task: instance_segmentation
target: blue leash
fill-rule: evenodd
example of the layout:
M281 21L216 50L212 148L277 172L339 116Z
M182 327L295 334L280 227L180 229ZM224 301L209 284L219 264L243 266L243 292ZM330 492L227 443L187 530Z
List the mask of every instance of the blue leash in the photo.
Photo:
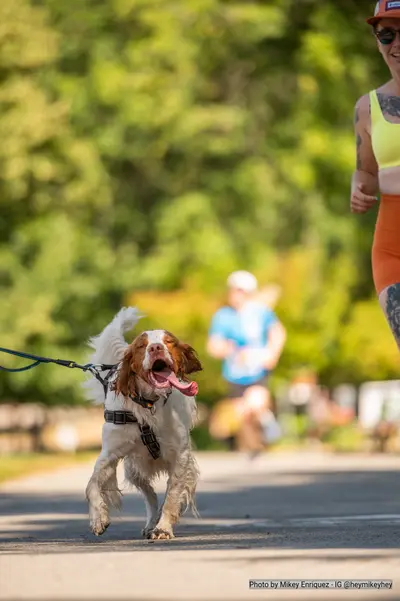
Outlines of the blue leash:
M33 364L20 368L8 368L0 365L0 370L13 373L26 371L35 367L42 363L52 363L71 368L77 368L83 371L90 371L102 384L104 388L107 384L108 377L103 379L99 372L110 370L115 370L116 365L102 364L97 365L89 363L90 364L81 365L73 361L58 359L54 359L35 355L0 347L0 351L9 354L22 358L34 360Z

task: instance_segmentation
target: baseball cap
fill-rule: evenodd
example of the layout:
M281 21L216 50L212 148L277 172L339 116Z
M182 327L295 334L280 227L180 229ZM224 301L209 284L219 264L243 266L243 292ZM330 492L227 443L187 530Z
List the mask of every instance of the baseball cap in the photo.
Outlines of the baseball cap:
M230 274L227 280L227 284L229 288L234 288L242 290L246 292L254 292L258 287L258 283L256 277L248 271L240 270L241 271L236 271Z
M400 18L400 0L379 0L376 5L375 9L374 16L367 19L367 23L374 25L382 18Z

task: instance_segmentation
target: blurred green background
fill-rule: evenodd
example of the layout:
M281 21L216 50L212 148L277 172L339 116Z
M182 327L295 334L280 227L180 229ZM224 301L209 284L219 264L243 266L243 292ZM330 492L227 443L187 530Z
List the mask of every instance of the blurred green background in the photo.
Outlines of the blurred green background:
M179 0L2 0L0 4L0 346L85 362L87 337L99 333L123 304L136 304L147 316L138 327L166 327L195 346L206 368L198 378L201 400L210 406L225 393L219 363L206 356L205 343L211 315L224 300L226 275L233 269L252 269L262 285L274 282L283 292L276 310L288 330L288 342L271 386L289 380L300 368L313 368L326 386L398 377L397 350L374 295L370 264L370 251L376 212L359 217L349 213L350 178L354 167L353 114L356 99L389 78L365 19L373 10L374 2L347 0L283 0L267 1ZM82 403L82 372L46 365L25 373L0 376L1 401ZM1 354L1 364L15 367L23 362Z

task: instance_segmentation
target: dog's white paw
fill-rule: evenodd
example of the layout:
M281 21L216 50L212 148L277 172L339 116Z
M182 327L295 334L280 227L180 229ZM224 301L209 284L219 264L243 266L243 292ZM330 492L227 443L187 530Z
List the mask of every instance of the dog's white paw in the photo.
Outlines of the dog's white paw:
M170 539L174 538L174 533L173 535L172 529L167 529L156 527L155 528L149 531L146 537L152 540L163 540Z
M96 518L91 520L90 525L91 530L94 535L99 536L103 534L109 526L110 524L110 520L104 516L100 516Z

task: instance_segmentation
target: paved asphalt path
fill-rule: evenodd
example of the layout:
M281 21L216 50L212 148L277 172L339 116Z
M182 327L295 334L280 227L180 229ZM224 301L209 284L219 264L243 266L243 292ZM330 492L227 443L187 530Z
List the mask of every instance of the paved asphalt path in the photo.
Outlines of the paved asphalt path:
M89 533L84 490L91 473L92 464L10 482L0 488L0 600L117 601L130 599L147 601L274 599L400 599L400 458L393 456L333 456L319 453L265 454L251 461L243 454L214 454L198 454L202 475L198 491L199 520L187 515L176 529L176 538L171 541L144 541L139 533L144 521L144 507L141 497L126 490L123 509L102 537L96 538ZM318 590L249 590L249 579L312 579L393 579L392 590L330 590L323 593ZM163 491L164 483L160 481L159 490Z

